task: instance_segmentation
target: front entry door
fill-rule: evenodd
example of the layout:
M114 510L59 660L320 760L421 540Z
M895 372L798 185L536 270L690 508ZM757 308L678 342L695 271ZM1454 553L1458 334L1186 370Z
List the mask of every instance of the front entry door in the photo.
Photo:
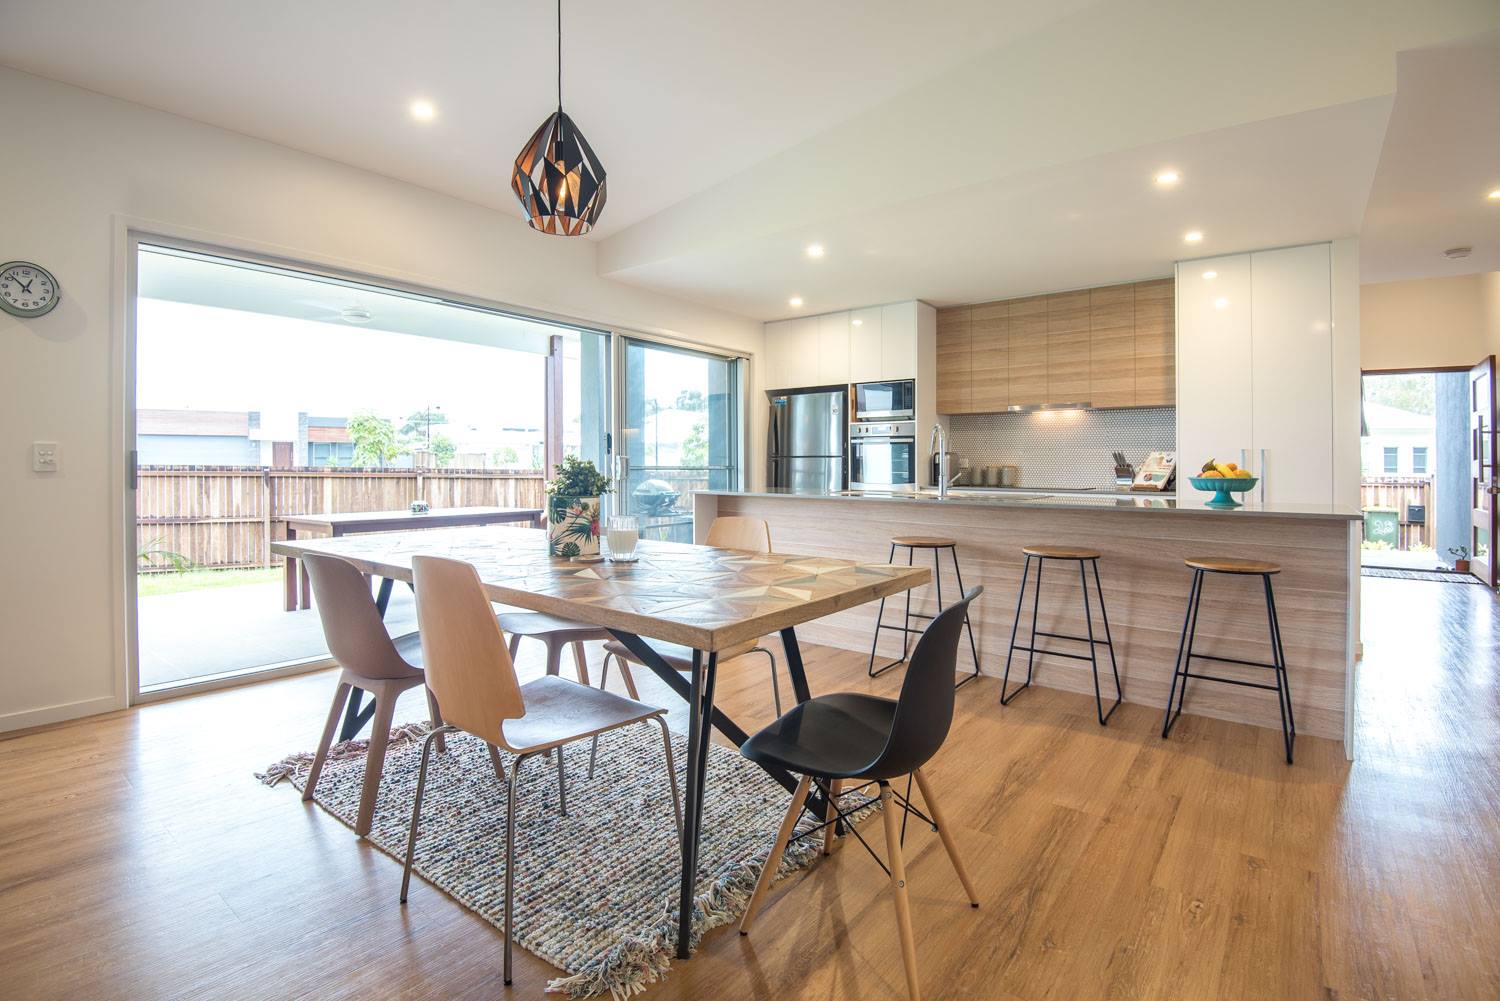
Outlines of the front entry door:
M1470 370L1471 518L1470 544L1472 573L1494 588L1497 582L1496 559L1494 548L1497 526L1496 500L1500 490L1500 474L1497 470L1496 395L1496 366L1494 356L1490 356Z

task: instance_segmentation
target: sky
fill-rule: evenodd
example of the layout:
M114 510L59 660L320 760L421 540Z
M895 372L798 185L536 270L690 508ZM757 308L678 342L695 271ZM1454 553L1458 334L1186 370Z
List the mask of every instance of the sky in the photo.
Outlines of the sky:
M448 417L442 430L464 452L485 452L536 437L544 422L545 360L542 354L435 335L446 327L464 336L506 339L508 331L538 327L529 321L451 306L437 301L413 304L411 297L363 286L353 290L291 272L259 270L209 258L185 258L150 251L142 253L142 268L158 298L142 295L137 310L137 407L146 409L258 411L268 438L295 438L297 413L338 418L369 410L398 424L430 407ZM653 424L653 438L677 424L667 414L684 388L707 394L710 360L699 355L655 350L646 352L645 390L669 419ZM579 442L580 334L549 326L564 337L564 413L567 445ZM369 310L378 322L433 333L434 337L345 322L335 308L346 299ZM330 322L287 315L310 308L335 317ZM199 304L218 300L237 303L237 309ZM531 436L504 429L535 429Z

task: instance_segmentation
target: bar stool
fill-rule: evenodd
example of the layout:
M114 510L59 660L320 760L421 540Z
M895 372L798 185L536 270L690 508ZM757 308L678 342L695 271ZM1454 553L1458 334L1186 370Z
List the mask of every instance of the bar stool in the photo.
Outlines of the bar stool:
M1185 564L1194 574L1162 730L1164 740L1182 712L1188 678L1192 678L1277 692L1287 764L1293 762L1293 746L1296 735L1285 656L1274 597L1271 578L1282 570L1278 564L1262 561L1210 556L1186 558ZM1194 652L1195 635L1204 582L1208 573L1236 576L1259 576L1263 583L1273 664ZM1274 671L1275 683L1269 684L1191 672L1191 661L1195 659L1268 669Z
M1001 705L1007 705L1022 691L1029 687L1033 679L1034 658L1037 653L1088 661L1092 668L1099 725L1104 726L1122 701L1122 693L1098 568L1100 553L1092 549L1045 545L1033 545L1022 548L1025 560L1005 672L1002 680ZM1077 563L1082 587L1083 609L1088 631L1088 636L1077 636L1037 630L1042 570L1047 560ZM1037 561L1030 640L1026 646L1018 645L1016 641L1027 581L1033 558ZM1107 714L1103 709L1096 649L1101 644L1109 650L1111 669L1116 690L1116 698ZM1027 678L1016 690L1008 692L1008 678L1013 655L1018 649L1028 653ZM1088 655L1055 650L1040 649L1036 646L1037 636L1042 636L1088 644ZM1105 635L1103 640L1095 638L1086 569L1090 564L1093 569L1094 583Z
M905 612L902 626L884 624L883 615L886 599L881 598L867 672L871 679L907 662L909 654L909 637L914 634L919 635L924 631L910 627L911 619L930 620L936 616L911 611L911 591L907 590L905 600ZM897 548L908 550L908 566L913 566L915 553L919 549L932 551L934 563L933 577L939 613L947 606L943 603L940 558L941 552L947 550L950 554L960 597L966 594L956 553L955 540L941 537L915 536L892 537L888 562L895 563ZM903 648L901 657L878 668L874 664L881 629L897 631L903 633ZM968 613L965 612L964 627L968 632L973 670L954 685L958 689L980 675L977 650Z

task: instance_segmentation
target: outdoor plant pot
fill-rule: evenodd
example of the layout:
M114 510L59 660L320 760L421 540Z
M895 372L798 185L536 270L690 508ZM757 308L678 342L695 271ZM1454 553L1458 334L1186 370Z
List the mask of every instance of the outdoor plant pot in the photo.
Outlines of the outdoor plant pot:
M1453 567L1454 571L1461 573L1466 573L1470 571L1470 559L1455 559Z
M569 497L553 495L548 497L548 528L549 556L569 558L598 555L600 551L600 497Z

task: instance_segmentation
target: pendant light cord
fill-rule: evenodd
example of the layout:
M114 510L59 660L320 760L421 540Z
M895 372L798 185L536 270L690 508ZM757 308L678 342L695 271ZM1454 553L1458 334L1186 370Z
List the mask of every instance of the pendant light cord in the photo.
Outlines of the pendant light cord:
M562 42L561 19L561 0L557 0L557 76L558 110L562 111L561 85L562 81Z

